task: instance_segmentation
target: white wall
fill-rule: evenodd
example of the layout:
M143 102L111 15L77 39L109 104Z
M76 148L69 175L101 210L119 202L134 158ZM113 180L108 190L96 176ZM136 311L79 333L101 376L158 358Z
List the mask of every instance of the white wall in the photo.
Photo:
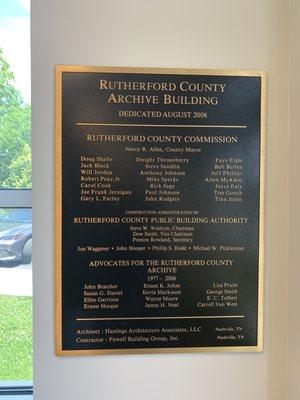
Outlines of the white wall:
M32 50L33 162L34 252L35 384L35 399L40 400L122 399L139 400L161 399L218 400L286 400L287 313L288 221L289 164L288 103L289 78L288 47L288 0L51 0L32 0ZM268 107L266 228L265 349L263 353L249 354L207 354L104 356L59 358L54 355L54 68L55 64L79 64L83 65L255 69L267 70L269 74L269 103Z

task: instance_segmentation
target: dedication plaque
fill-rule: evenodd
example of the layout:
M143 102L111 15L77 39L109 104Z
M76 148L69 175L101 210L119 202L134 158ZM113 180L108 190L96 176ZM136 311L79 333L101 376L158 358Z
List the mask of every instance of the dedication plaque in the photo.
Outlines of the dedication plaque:
M56 208L57 212L56 247L57 278L56 287L56 349L58 355L85 354L214 351L262 351L263 250L265 77L264 72L163 69L111 68L58 66L56 72L57 95L56 100Z

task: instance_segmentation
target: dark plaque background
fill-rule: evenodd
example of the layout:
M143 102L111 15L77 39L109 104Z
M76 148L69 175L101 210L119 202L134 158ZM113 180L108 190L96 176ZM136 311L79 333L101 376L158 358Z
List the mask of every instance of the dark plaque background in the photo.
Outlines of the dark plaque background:
M59 76L61 84L61 180L62 184L61 233L61 260L58 260L61 279L59 311L61 351L132 349L227 348L258 347L260 207L261 111L261 76L243 76L164 73L73 71L67 70ZM165 83L173 83L177 90L99 89L99 81L116 82L142 82ZM158 104L136 103L108 102L110 94L121 95L158 96ZM219 104L164 104L164 94L177 95L175 102L189 102L192 97L216 97ZM206 85L216 91L179 90L181 82ZM136 111L148 111L141 116Z

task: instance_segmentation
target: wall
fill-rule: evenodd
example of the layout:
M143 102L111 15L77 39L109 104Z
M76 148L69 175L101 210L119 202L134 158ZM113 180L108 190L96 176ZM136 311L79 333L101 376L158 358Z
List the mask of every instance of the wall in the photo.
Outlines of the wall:
M102 0L54 0L48 1L32 0L32 51L33 161L34 252L35 384L35 396L36 400L96 399L115 400L119 399L144 400L180 399L265 400L286 400L287 309L288 215L289 166L288 161L289 142L288 125L289 56L287 43L289 39L288 20L288 2L284 0L125 0L106 1ZM269 101L268 108L266 229L265 348L263 353L251 354L205 354L106 356L58 358L54 354L54 69L55 64L80 64L84 65L256 69L268 70L269 76Z

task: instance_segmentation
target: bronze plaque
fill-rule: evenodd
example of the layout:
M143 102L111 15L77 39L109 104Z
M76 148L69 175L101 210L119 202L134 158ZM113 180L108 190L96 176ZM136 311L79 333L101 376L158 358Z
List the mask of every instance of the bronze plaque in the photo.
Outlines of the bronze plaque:
M56 350L58 355L214 351L262 351L263 280L265 95L266 79L264 72L246 71L159 69L58 66L56 70L56 216L56 273Z

